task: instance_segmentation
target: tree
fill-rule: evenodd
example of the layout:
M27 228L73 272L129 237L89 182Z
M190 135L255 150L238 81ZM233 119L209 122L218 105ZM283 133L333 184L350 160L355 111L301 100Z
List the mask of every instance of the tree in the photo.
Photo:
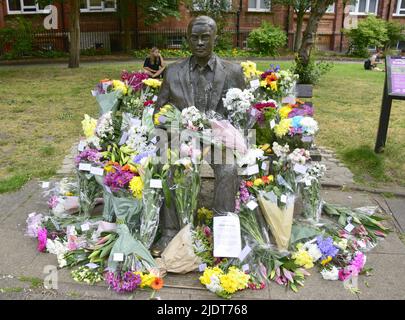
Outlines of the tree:
M311 0L276 0L270 1L266 0L266 4L279 4L287 6L292 6L293 10L297 17L296 24L296 30L293 50L296 52L301 45L302 39L302 32L305 13L306 14L311 10Z
M310 61L310 56L312 48L315 42L315 34L316 34L319 22L329 6L335 3L335 0L311 0L311 10L308 22L304 33L302 42L300 47L298 51L298 58L299 62L304 68L309 65Z
M227 23L226 20L226 16L232 9L232 3L228 0L186 0L185 3L186 6L192 16L205 15L210 17L215 20L217 25L218 35L218 42L216 46L217 49L228 49L225 47L230 46L229 39L226 39L224 30Z
M151 25L158 22L167 17L174 17L179 18L179 0L119 0L118 5L118 14L121 20L121 24L124 32L124 50L128 51L132 48L131 27L130 20L132 17L137 25L139 19L138 12L138 8L143 18L145 25ZM131 12L132 7L135 8L135 17L131 16ZM138 31L136 26L135 32Z

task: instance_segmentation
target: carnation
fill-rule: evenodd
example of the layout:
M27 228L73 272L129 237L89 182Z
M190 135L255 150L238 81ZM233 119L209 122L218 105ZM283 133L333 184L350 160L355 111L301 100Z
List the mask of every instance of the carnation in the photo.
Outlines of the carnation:
M337 267L335 266L333 266L332 269L329 270L327 269L326 268L321 271L321 276L322 274L323 279L328 280L330 280L335 281L339 279L339 271Z

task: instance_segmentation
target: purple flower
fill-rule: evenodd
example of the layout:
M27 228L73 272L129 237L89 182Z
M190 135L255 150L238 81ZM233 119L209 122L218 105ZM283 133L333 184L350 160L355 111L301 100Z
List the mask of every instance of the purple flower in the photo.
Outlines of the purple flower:
M242 203L247 203L249 199L250 195L250 194L246 186L246 182L244 181L242 181L240 185L240 190L239 188L240 195L240 199Z
M288 114L288 118L292 118L296 116L313 116L313 109L311 106L307 105L303 105L302 107L293 108L291 112Z
M121 75L121 80L125 82L130 86L131 86L134 91L138 91L142 90L144 85L142 81L148 79L149 77L146 73L140 72L136 72L128 73L130 72L124 70Z
M79 153L75 158L75 164L78 165L79 165L80 162L84 161L93 163L97 165L101 165L103 164L100 159L103 157L101 153L96 149L87 149Z
M48 206L50 209L54 209L58 204L59 202L59 198L55 195L53 195L48 201Z
M138 288L141 283L141 278L139 274L135 274L131 271L126 271L122 277L121 274L116 274L112 272L107 272L105 276L106 283L115 291L119 293L124 292L131 292Z
M137 164L140 164L141 160L144 158L155 155L155 152L151 151L147 152L141 153L137 155L133 158L133 162Z
M38 241L37 250L40 252L44 252L46 248L47 236L47 230L45 227L38 229Z
M329 256L333 258L334 257L335 257L339 250L338 248L333 245L333 239L330 237L328 237L324 239L323 238L322 236L318 236L317 239L317 245L322 254L322 259L326 259Z
M120 189L126 189L129 183L135 175L135 174L129 171L125 171L120 167L114 167L115 171L108 173L104 178L104 184L111 188L112 191L117 191Z

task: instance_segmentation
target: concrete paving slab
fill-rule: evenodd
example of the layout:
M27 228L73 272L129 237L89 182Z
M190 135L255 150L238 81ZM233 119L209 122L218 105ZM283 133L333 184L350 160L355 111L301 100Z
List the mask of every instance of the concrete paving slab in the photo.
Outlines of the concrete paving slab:
M287 290L287 288L273 283L270 284L270 294L271 300L358 300L358 297L345 289L341 281L325 281L316 269L309 270L311 276L307 277L304 284L304 287L301 286L297 294L291 290Z
M386 198L386 201L389 208L399 227L401 232L405 234L405 199L401 198L393 198L395 199L390 198Z
M373 267L372 276L368 277L360 276L358 283L361 293L358 297L363 300L372 299L384 300L393 299L405 299L405 257L401 255L389 254L375 254L371 252L367 256L367 266ZM367 282L369 287L367 287L366 282Z

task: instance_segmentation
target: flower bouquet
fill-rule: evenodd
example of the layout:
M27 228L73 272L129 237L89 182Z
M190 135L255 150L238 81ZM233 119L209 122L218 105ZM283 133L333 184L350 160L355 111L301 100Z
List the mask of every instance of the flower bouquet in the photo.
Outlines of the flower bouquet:
M318 222L321 216L322 208L322 201L320 193L321 184L320 180L326 170L326 166L316 163L309 168L304 176L300 181L302 186L301 191L303 203L303 216L307 219L314 222Z
M143 180L135 166L129 165L121 166L117 164L107 168L108 172L104 178L104 183L112 194L111 199L112 206L118 223L122 224L126 224L133 235L139 236L140 220L143 208L142 199L144 184Z
M91 212L94 208L96 204L96 199L102 196L102 190L100 186L97 182L94 175L91 172L93 168L97 168L103 165L103 156L98 150L94 149L87 149L79 153L79 154L75 159L76 168L79 184L79 199L80 213L86 215L84 216L89 216Z
M226 272L218 267L213 268L209 267L205 269L203 274L200 278L201 284L205 286L210 291L225 299L230 299L234 293L248 288L248 284L250 279L250 275L246 274L241 270L234 266L231 266Z
M250 90L242 90L238 88L232 88L227 91L225 98L223 100L224 107L227 112L229 121L238 128L248 129L252 127L256 120L250 111L255 110L251 108L254 100L254 97Z
M100 108L100 115L104 114L108 112L114 112L119 109L120 101L123 96L127 95L128 91L127 85L123 82L119 80L111 80L105 79L107 80L101 80L94 90L92 92L93 96L95 96Z
M200 174L198 165L194 164L190 158L182 158L176 161L172 167L172 173L173 185L171 188L174 194L174 201L179 220L179 224L181 228L189 224L194 225L194 215L197 208L197 204L200 187Z
M153 158L149 157L148 158L144 158L142 167L144 171L143 177L144 183L143 198L142 196L143 206L143 210L141 215L139 236L139 240L149 249L153 243L155 238L159 223L159 214L163 201L163 189L166 195L169 191L167 181L167 171L165 166L160 171L158 164L153 162Z

